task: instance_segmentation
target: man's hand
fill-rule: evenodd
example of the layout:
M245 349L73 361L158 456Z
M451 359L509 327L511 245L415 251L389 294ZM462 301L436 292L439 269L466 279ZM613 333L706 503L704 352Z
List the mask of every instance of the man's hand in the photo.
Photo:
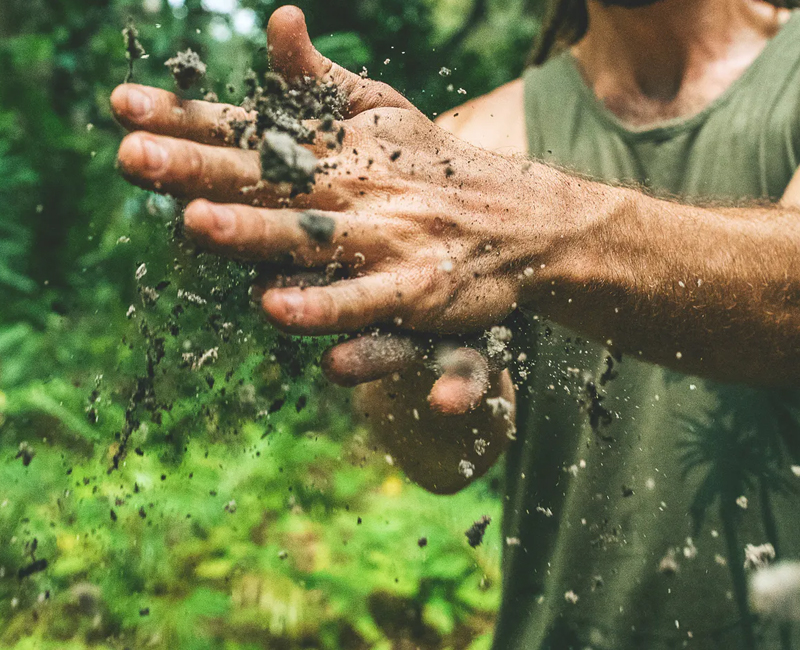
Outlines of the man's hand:
M248 117L240 107L180 100L171 93L138 86L121 86L111 98L119 120L134 132L124 140L118 157L124 174L136 184L192 200L186 212L186 231L212 249L226 255L257 260L281 260L291 253L297 266L321 269L334 265L345 266L350 278L325 288L267 288L261 300L268 318L284 330L305 334L352 332L378 323L434 333L478 332L500 321L512 310L528 261L515 259L510 234L522 235L510 216L524 199L523 182L511 190L505 183L522 173L519 164L470 147L433 125L400 94L383 84L351 74L318 54L309 41L301 11L287 6L274 14L268 30L272 65L287 78L308 75L337 83L347 94L344 148L334 156L322 141L311 147L327 168L311 194L294 199L292 210L281 209L274 188L245 195L243 189L258 184L260 171L257 153L226 146L230 120ZM433 407L445 413L460 413L478 404L496 369L489 370L488 363L463 349L459 354L466 361L445 372L430 396ZM328 353L325 365L334 382L353 384L379 377L387 368L366 361L374 356L375 342L361 338ZM309 219L331 225L332 234L323 241L308 229ZM411 359L406 355L392 373L409 366ZM416 361L429 350L415 343Z

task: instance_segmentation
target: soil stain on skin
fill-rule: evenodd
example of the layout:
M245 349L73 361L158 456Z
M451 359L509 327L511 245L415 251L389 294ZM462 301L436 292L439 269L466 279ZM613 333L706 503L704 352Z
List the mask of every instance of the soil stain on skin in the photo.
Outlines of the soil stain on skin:
M333 218L318 213L314 211L306 211L301 214L299 218L299 225L313 241L322 244L328 244L332 241L335 229L335 222Z

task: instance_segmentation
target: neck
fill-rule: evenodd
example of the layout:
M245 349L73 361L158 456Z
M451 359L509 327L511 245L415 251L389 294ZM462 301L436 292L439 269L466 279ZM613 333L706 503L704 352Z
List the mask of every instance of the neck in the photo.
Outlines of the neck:
M599 0L588 0L589 28L583 40L575 46L574 53L587 79L599 95L645 98L652 101L671 102L678 96L687 84L701 80L709 81L708 73L717 69L724 70L722 77L736 76L756 58L768 40L777 32L788 17L789 13L757 0L661 0L651 5L633 9L602 4Z

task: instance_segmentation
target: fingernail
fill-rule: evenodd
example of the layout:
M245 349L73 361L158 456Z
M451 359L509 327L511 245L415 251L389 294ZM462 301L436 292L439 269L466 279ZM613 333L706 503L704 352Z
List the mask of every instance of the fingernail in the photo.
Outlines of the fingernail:
M145 167L151 171L157 171L165 166L167 158L167 154L164 148L154 142L150 139L143 139L142 147Z
M295 322L301 319L303 315L305 302L303 297L298 293L293 292L284 294L283 298L286 314L290 320Z
M143 120L151 115L153 108L153 102L149 95L140 90L131 88L127 92L127 107L129 116L136 120Z
M213 211L214 221L216 230L221 234L226 234L234 230L235 226L235 213L229 208L221 206L214 206Z

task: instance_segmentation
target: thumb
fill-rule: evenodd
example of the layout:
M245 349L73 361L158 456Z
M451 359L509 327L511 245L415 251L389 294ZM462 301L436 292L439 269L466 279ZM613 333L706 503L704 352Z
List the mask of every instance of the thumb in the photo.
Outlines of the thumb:
M444 415L462 415L475 409L482 401L490 386L490 373L488 359L478 351L470 348L463 347L446 350L437 354L439 364L442 374L434 384L428 397L429 404L432 409Z
M384 83L363 78L343 68L318 52L311 43L303 13L298 7L287 5L278 9L272 14L267 29L268 48L272 68L286 79L293 80L306 76L314 78L322 82L331 82L341 90L347 99L344 118L351 118L363 112L378 108L398 108L418 111L401 93Z

